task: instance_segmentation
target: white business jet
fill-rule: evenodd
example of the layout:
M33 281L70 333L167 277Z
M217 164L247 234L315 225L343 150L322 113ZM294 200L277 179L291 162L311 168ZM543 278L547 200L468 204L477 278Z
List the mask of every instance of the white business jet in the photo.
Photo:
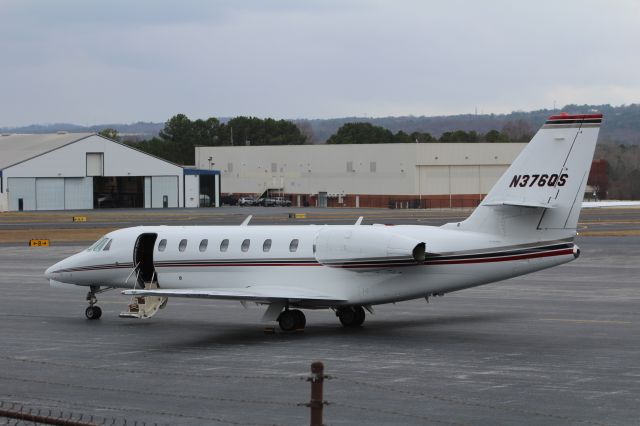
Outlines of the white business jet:
M332 309L345 327L360 326L373 305L434 296L510 278L566 263L578 257L580 252L574 241L583 196L602 118L601 114L575 115L562 114L550 117L467 220L438 227L411 225L361 225L362 217L353 225L248 226L249 218L239 226L144 226L121 229L107 234L89 248L50 267L45 273L52 286L76 285L88 287L86 318L97 319L102 315L95 295L107 289L120 288L133 299L124 317L146 318L152 316L172 297L223 299L266 305L263 321L277 321L283 331L304 329L306 321L302 309Z

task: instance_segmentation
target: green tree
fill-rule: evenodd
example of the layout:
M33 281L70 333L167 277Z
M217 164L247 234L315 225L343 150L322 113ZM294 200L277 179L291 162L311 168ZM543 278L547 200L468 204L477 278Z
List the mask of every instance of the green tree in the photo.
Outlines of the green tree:
M304 144L307 138L296 124L286 120L275 120L271 118L263 119L255 117L249 117L241 116L232 119L220 128L220 145L297 145Z
M479 135L474 131L466 132L462 130L458 130L453 132L444 132L441 136L439 140L441 142L479 142Z
M369 123L346 123L338 129L338 131L327 140L326 144L348 144L383 143L391 143L395 142L393 133L385 128L379 126L375 126Z
M433 137L430 133L414 132L411 135L411 142L422 143L433 142L437 141L437 139Z
M117 130L112 128L106 128L97 133L102 136L112 140L119 141L119 134Z
M500 142L509 142L509 138L507 136L496 130L491 130L484 135L484 140L487 142L493 142L491 143Z

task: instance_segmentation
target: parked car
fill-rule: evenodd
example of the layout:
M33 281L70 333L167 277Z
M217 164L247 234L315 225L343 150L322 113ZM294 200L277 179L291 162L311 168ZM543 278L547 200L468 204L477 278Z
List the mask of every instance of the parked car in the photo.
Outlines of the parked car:
M288 207L292 205L291 201L282 197L276 197L272 200L274 200L274 204L275 206L279 206Z
M276 202L274 198L264 197L263 198L259 198L256 203L256 205L264 206L267 207L271 207L276 205Z
M232 195L225 195L220 198L220 201L222 205L228 205L233 206L237 205L238 201L236 197Z
M255 198L251 197L241 197L238 201L238 205L241 206L252 206L257 204L257 200Z

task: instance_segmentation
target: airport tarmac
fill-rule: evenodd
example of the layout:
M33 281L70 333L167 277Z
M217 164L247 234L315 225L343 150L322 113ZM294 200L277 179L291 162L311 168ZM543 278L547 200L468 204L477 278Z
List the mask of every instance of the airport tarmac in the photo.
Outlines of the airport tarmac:
M47 266L83 248L85 244L32 248L21 245L0 246L0 320L0 401L40 410L55 410L117 424L190 424L287 425L308 423L308 408L297 405L309 401L309 383L305 381L311 361L322 360L331 379L325 383L325 423L333 425L369 424L384 425L413 424L474 425L515 424L635 425L640 417L640 309L639 266L640 240L636 237L585 237L577 238L583 253L578 260L557 268L432 299L378 306L361 329L344 330L330 311L308 312L305 333L264 335L260 321L262 309L233 302L174 299L156 316L147 320L127 320L116 317L129 300L115 291L98 295L104 316L98 322L84 319L84 291L50 289L41 274ZM624 216L593 219L589 229L602 230L608 219L632 230L635 219ZM383 218L384 222L412 220L404 216Z

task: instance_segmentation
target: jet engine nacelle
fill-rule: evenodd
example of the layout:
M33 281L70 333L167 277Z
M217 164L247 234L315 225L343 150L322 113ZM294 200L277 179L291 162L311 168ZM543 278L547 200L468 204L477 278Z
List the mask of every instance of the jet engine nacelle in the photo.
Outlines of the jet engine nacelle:
M409 266L423 263L425 259L425 243L403 235L396 234L387 227L365 226L355 226L342 228L327 228L320 230L315 239L315 256L317 261L325 266L349 269L360 271L391 268L403 266Z

